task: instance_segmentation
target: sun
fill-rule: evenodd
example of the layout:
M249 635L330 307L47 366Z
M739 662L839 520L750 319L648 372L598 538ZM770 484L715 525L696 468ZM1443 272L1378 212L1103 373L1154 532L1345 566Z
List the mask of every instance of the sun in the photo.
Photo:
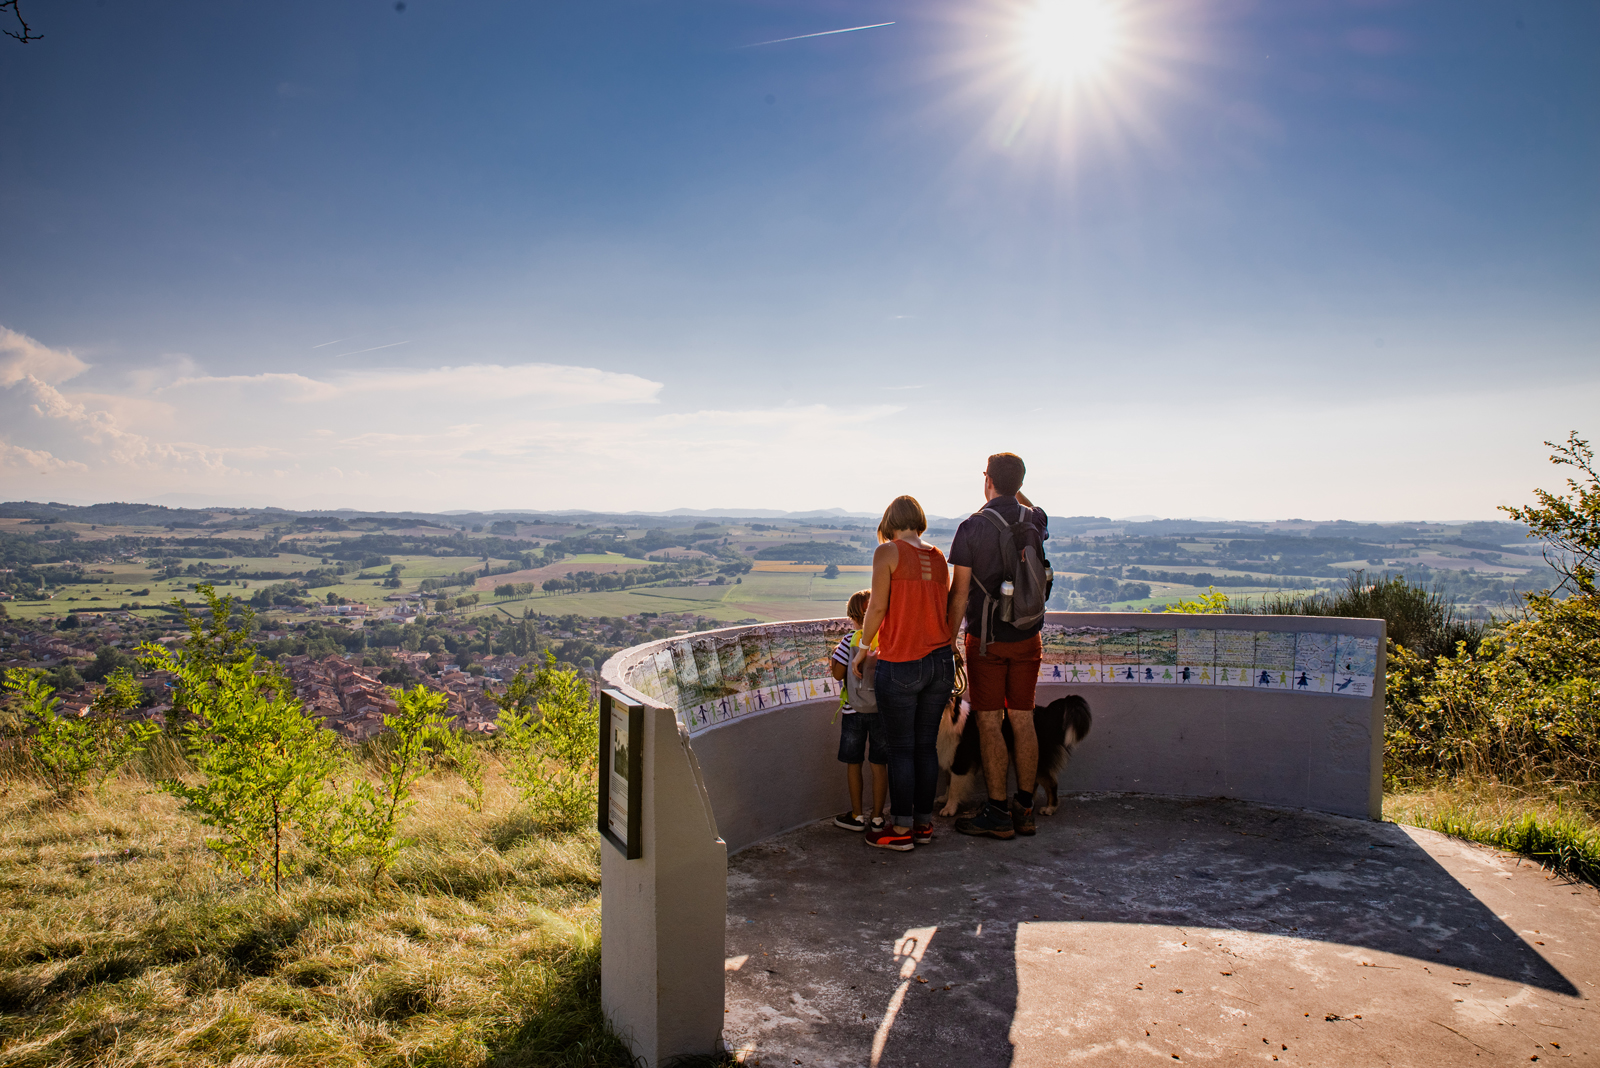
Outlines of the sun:
M1122 48L1122 30L1118 7L1110 0L1039 0L1020 20L1018 41L1023 58L1037 80L1067 88L1100 76L1113 64Z

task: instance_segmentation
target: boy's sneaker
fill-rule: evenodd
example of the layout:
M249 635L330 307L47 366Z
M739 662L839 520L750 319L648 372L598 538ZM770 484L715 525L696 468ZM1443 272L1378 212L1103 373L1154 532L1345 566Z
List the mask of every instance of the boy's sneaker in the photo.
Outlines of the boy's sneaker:
M982 836L986 835L1000 839L1010 839L1014 837L1015 831L1010 814L1006 809L998 807L993 803L986 803L982 809L976 816L957 820L955 826L958 832L969 835Z
M887 822L881 826L868 830L865 835L865 843L871 846L897 851L910 851L915 847L911 833L897 834L892 825Z
M930 824L914 824L912 831L912 838L915 845L919 846L931 844L934 834L934 825Z
M1033 836L1036 832L1036 827L1033 807L1024 808L1015 798L1010 802L1010 813L1015 833L1024 836Z
M866 821L853 813L847 812L834 817L833 822L836 827L850 831L860 832L865 830L867 826Z

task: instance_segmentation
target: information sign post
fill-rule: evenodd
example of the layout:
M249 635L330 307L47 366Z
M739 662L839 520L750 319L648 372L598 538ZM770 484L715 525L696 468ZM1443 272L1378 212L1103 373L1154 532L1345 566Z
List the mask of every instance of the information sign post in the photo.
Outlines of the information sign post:
M644 707L612 688L601 691L600 712L598 831L629 860L641 858L642 775Z

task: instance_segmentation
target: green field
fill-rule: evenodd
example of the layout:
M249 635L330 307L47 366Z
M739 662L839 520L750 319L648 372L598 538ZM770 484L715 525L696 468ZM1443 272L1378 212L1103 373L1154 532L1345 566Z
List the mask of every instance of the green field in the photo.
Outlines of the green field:
M616 591L522 597L499 601L488 598L474 609L474 614L501 613L520 617L526 608L545 615L625 616L643 613L691 613L724 622L753 618L764 622L841 615L850 595L865 586L863 575L846 574L834 579L824 579L818 574L753 572L742 576L742 583L719 586L649 586Z

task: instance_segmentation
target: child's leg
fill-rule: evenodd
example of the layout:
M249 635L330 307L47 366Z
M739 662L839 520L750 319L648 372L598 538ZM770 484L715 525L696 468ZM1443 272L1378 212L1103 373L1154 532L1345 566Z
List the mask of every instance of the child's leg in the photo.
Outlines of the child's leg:
M855 763L846 765L847 786L850 794L852 815L859 818L862 814L863 779L861 763ZM874 795L877 803L881 804L882 800L877 782L879 769L874 764Z

